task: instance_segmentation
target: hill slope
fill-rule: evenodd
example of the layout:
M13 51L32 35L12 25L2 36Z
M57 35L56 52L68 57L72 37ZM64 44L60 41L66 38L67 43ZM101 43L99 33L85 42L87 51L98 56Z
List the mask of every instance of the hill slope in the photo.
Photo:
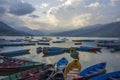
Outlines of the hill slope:
M0 22L0 36L31 36L31 34L20 31L17 30L13 28L2 22Z
M41 36L45 35L45 33L41 31L37 30L33 30L26 27L16 27L15 29L17 30L26 32L36 36Z
M81 28L74 30L62 32L49 34L52 36L68 36L83 37L120 37L120 21L116 22L113 22L108 24L100 25L87 26L87 27Z

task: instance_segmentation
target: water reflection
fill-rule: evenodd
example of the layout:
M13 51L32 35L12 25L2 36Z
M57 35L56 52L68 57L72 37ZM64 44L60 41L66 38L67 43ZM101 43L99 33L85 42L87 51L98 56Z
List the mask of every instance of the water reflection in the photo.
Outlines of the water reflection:
M119 52L113 53L110 52L110 50L103 48L102 49L102 53L96 53L98 54L86 52L80 52L79 50L79 53L80 61L82 65L82 69L83 69L89 66L93 65L97 63L104 62L106 61L107 63L107 72L110 72L120 70L120 66L119 62L120 58L120 54ZM8 51L16 50L21 49L31 49L30 52L31 54L28 55L18 56L15 58L20 58L34 61L46 63L53 63L57 62L60 58L64 56L65 57L70 61L74 60L70 57L69 53L67 53L59 55L47 57L42 57L43 55L42 53L38 54L36 52L36 48L39 47L43 47L45 46L36 45L34 46L26 46L22 47L24 46L20 47L8 47L1 49L1 52ZM58 43L54 44L51 43L52 48L53 47L70 47L75 46L73 42L72 43L72 39L86 39L84 38L80 38L72 37L74 38L70 37L71 38L66 37L70 40L65 43L57 44ZM92 43L85 42L87 43L83 43L83 45L94 46L96 47L96 45L97 47L96 42L90 42ZM39 37L36 37L36 39L39 39ZM52 38L55 39L55 37ZM8 37L11 38L13 37ZM95 39L97 39L96 37ZM77 46L79 46L78 44Z

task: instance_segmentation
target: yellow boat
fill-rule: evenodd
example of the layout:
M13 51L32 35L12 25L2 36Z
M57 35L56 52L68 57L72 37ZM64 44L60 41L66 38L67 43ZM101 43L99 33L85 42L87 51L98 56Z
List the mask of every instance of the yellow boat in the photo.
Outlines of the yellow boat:
M78 76L76 75L80 72L81 68L81 65L79 61L80 60L74 59L76 60L71 61L67 66L64 71L64 75L66 79L67 80L72 80L74 76Z

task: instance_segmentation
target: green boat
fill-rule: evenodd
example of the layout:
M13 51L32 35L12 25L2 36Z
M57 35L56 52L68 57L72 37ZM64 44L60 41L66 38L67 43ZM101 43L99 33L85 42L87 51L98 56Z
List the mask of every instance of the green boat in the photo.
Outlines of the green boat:
M46 77L46 73L48 73L48 71L50 70L50 68L52 68L54 65L53 64L46 64L20 72L14 74L12 74L4 78L0 79L0 80L29 80L30 78L31 80L36 80L37 79L37 80L40 79L41 80L41 77L43 80L46 80L46 79L43 79L44 77ZM31 78L32 78L32 79Z
M9 57L1 56L0 57L1 62L0 65L0 75L4 76L7 75L18 72L26 70L39 66L44 65L43 63L31 61L18 59Z

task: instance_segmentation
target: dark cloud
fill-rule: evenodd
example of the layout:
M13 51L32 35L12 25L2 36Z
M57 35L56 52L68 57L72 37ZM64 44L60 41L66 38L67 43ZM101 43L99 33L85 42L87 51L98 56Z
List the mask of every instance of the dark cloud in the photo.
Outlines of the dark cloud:
M0 0L0 4L6 4L8 2L5 0Z
M0 7L0 14L4 14L6 11L7 10L3 7Z
M46 14L48 12L45 11L43 12L42 13L42 14Z
M29 17L34 18L38 18L40 16L36 15L29 15Z
M16 27L20 26L25 25L25 22L17 16L6 14L0 16L0 21L2 21L12 26L12 27Z
M35 9L33 6L27 3L19 3L21 2L15 4L10 6L9 13L20 16L32 13Z

